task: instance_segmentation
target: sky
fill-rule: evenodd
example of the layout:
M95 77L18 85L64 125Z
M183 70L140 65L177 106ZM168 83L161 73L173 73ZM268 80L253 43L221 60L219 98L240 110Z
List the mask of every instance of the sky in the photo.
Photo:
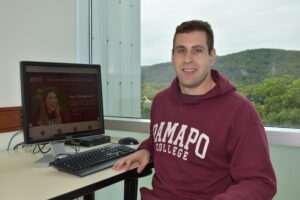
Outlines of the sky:
M185 21L196 19L204 20L210 23L213 29L215 38L215 48L219 56L242 51L248 49L267 48L271 48L291 50L300 50L300 0L205 0L141 0L141 65L150 65L163 62L169 62L171 59L172 39L176 26Z

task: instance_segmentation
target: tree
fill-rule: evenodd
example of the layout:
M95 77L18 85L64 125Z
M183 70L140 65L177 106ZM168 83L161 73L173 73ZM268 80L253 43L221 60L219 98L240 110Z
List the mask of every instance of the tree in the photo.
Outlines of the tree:
M289 127L300 128L300 79L293 79L289 76L285 76L281 78L275 78L265 79L262 83L254 85L241 87L240 92L250 100L254 105L262 117L263 121L266 126L272 126Z

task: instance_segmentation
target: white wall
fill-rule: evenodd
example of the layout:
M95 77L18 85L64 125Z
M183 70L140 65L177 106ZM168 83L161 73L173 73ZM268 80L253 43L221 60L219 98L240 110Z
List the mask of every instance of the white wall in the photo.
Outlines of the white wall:
M0 107L21 106L19 74L19 60L71 62L75 62L75 30L75 1L71 0L25 0L1 0L0 3L0 88L1 94L0 103Z
M24 60L62 62L75 62L76 52L76 14L76 5L74 0L5 0L1 0L0 3L0 93L0 107L21 106L19 67L19 61ZM9 140L13 133L0 134L0 151L6 149ZM13 144L21 139L19 134Z

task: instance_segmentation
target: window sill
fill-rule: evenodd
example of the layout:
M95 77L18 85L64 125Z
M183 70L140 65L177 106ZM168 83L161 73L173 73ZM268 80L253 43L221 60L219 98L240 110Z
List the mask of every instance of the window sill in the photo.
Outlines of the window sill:
M296 147L300 147L300 129L284 128L266 127L265 128L269 143L270 144L276 145L291 146Z
M149 133L150 121L149 119L126 118L109 117L105 117L105 129L111 130L128 131L140 133ZM265 127L269 144L274 145L280 145L287 146L300 147L300 129L283 128Z

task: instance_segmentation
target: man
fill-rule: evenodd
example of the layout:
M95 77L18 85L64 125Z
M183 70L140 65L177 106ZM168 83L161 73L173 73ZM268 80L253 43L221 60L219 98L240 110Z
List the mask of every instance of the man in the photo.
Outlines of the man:
M172 63L176 72L177 76L169 88L157 94L153 102L151 112L151 130L150 137L141 144L138 151L116 163L113 169L118 170L124 166L127 171L133 162L138 162L139 166L137 170L140 174L151 158L154 163L155 173L153 177L153 190L141 189L142 199L184 200L188 199L201 200L271 200L276 192L276 180L270 159L267 140L263 125L255 109L249 101L237 93L234 86L223 76L216 71L211 69L216 59L216 52L213 46L213 31L207 22L193 20L183 23L177 27L173 40Z

